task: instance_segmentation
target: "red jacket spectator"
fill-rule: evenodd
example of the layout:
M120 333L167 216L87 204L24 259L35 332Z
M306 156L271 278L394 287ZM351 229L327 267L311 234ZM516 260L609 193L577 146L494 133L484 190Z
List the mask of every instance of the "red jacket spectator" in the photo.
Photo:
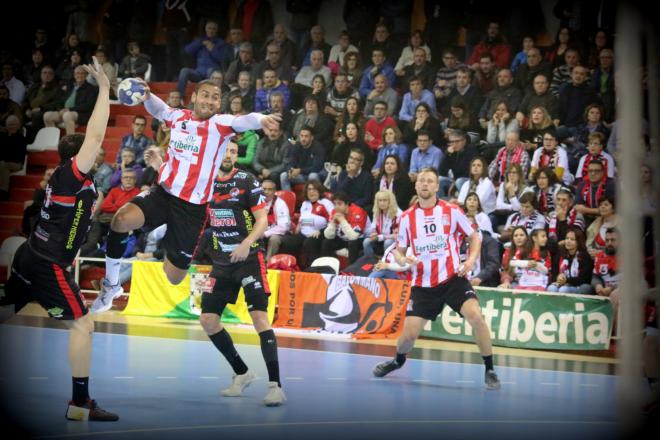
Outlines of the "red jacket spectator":
M383 130L387 127L396 127L397 125L395 121L392 117L388 116L379 121L375 117L368 120L365 126L365 141L373 151L377 150L379 146L383 144L382 137Z
M140 188L134 185L131 189L126 189L122 186L118 186L111 189L103 201L100 208L102 213L115 213L120 208L140 193Z

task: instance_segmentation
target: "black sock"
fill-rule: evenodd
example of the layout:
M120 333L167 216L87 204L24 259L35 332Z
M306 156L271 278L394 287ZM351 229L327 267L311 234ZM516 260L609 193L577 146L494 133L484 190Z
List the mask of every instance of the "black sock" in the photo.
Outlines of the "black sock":
M209 335L210 339L216 347L224 356L231 366L236 375L240 375L245 374L248 370L248 368L236 350L231 337L224 327L221 331L213 335Z
M122 233L116 232L110 229L107 236L106 253L107 256L114 259L120 259L123 255L125 251L128 235L128 233Z
M277 382L279 387L281 387L279 372L279 365L277 349L277 341L273 330L271 329L259 333L262 354L264 358L268 372L270 382Z
M397 353L396 356L395 360L396 362L399 366L403 366L406 361L406 359L407 355L404 353Z
M490 370L494 370L493 363L493 356L491 355L487 356L482 356L482 357L484 361L485 367L487 371Z
M647 377L648 384L652 387L658 380L657 378Z
M89 399L88 387L89 377L72 377L72 387L73 385L72 394L72 400L77 406L81 406L85 404Z

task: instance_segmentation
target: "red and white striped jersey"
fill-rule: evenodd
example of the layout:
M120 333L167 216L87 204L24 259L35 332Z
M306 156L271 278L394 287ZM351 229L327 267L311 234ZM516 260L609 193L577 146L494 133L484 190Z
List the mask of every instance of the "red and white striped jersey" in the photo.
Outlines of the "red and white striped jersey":
M260 128L263 115L253 113L237 117L230 115L214 115L208 119L199 119L195 117L192 110L171 108L156 96L152 94L149 100L145 101L145 107L149 113L157 119L163 121L171 128L171 137L164 162L159 171L158 181L165 191L183 200L196 204L204 204L211 200L213 183L224 156L227 144L236 131L241 132L251 129L255 130Z
M474 230L471 222L458 206L439 200L433 208L422 208L417 204L405 211L401 218L397 239L397 247L402 248L411 248L413 255L417 258L418 262L412 266L412 278L414 287L434 287L447 281L457 273L460 262L460 245L463 238L471 235Z

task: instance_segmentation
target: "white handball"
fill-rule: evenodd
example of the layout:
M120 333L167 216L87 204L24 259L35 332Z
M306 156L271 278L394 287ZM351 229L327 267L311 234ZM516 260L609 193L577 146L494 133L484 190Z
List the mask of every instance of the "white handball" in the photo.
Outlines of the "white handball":
M118 100L123 104L129 106L135 106L140 104L146 100L146 94L142 82L134 78L126 78L119 83L117 92Z

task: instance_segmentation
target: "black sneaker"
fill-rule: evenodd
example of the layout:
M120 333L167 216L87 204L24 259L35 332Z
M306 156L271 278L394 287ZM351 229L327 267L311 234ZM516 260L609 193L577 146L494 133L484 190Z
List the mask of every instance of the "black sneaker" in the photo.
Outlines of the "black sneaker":
M99 407L96 401L89 399L84 405L80 406L76 405L73 401L69 401L69 405L67 410L66 417L68 420L83 421L116 421L120 418L118 415L105 410Z
M485 384L487 389L492 390L496 390L501 388L501 384L494 370L487 370L485 373Z
M373 370L374 377L383 377L395 370L396 370L402 367L398 364L395 359L390 360L382 362L376 365Z

